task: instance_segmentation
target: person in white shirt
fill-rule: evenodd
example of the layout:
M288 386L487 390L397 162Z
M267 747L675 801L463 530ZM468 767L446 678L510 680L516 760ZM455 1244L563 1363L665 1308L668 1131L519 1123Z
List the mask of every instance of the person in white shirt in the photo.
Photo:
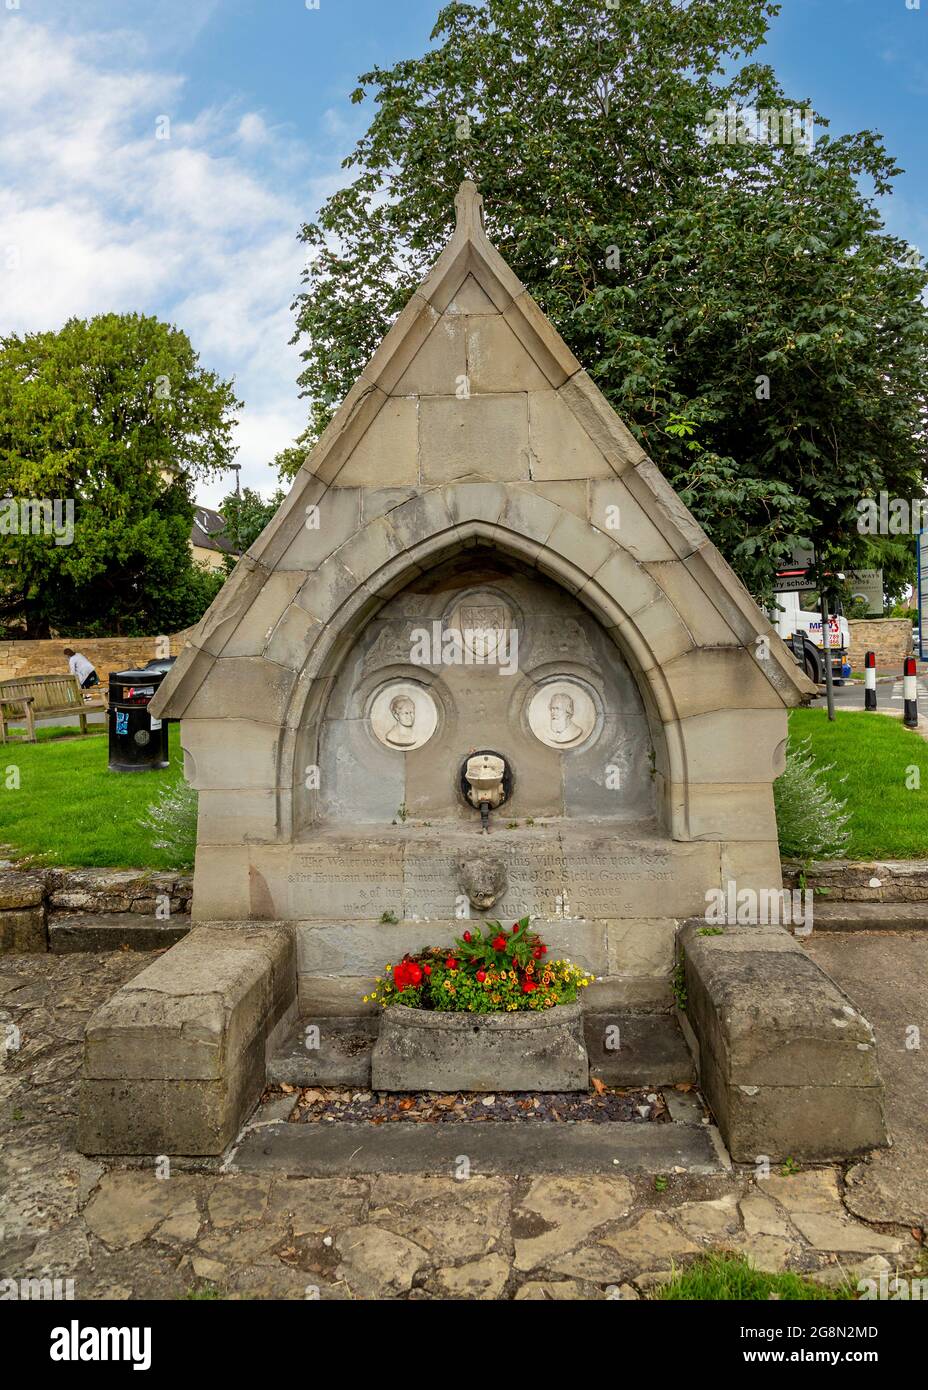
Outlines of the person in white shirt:
M63 653L68 659L70 673L76 676L82 689L88 689L99 684L99 678L92 664L86 657L70 648L65 648Z

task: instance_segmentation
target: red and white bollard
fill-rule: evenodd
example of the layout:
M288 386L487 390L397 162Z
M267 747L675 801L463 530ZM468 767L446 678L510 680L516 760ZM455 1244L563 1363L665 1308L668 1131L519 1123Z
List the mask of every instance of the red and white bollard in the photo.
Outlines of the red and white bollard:
M905 657L904 662L903 689L904 711L904 723L906 727L917 728L918 724L917 693L916 661L914 657Z
M868 651L865 655L865 710L877 710L876 682L876 663L874 651Z

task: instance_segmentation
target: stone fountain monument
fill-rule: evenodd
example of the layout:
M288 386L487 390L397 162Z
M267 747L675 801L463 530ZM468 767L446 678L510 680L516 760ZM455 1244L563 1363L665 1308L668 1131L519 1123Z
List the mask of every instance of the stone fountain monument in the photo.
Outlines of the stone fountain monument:
M784 764L787 712L813 689L739 581L486 237L477 188L465 182L456 197L457 227L427 279L413 295L301 469L284 504L216 598L151 706L155 716L180 720L187 779L200 791L192 933L98 1010L87 1031L81 1136L87 1152L218 1153L229 1143L264 1083L266 1056L298 1019L321 1028L355 1014L383 962L460 933L463 918L534 916L547 943L598 976L585 1001L591 1009L669 1010L680 923L704 915L708 889L781 887L772 785ZM828 1045L821 1069L805 1057L792 1081L777 1080L776 1113L814 1130L823 1087L839 1106L863 1107L846 1149L877 1141L882 1119L869 1030L851 1008L836 1056L832 1010L851 1006L783 928L736 928L699 942L684 960L699 1013L702 1080L732 1144L768 1142L762 1094L739 1131L751 1074L715 1005L736 976L765 1026L763 995L779 999L767 1041L785 1063L791 1045L784 996L802 998L806 1054L816 1025ZM815 973L819 1024L811 1023L807 971ZM818 1148L839 1151L843 1141L829 1135Z

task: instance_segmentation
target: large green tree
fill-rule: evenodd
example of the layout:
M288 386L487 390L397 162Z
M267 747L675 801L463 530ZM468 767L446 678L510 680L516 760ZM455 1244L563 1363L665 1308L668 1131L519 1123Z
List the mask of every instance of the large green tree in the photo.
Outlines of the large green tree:
M223 556L226 573L230 573L237 562L238 556L249 548L270 522L285 499L285 491L279 487L267 501L256 490L246 487L240 491L230 494L221 501L219 509L225 523L223 534L235 546L236 554Z
M193 564L189 545L194 483L228 466L235 452L230 439L238 403L232 385L201 366L186 334L150 316L105 314L88 321L72 319L59 331L0 338L0 498L0 590L0 625L9 633L40 637L56 631L70 635L137 634L173 630L198 620L221 582ZM52 510L60 544L44 522L41 507ZM69 506L73 508L73 534L67 538Z
M814 145L807 140L811 101L783 90L770 67L751 61L779 7L764 0L488 0L445 5L424 55L364 74L352 100L376 99L374 118L345 164L355 175L300 233L313 252L295 308L305 367L299 382L312 404L307 432L277 459L282 474L292 473L450 233L455 189L463 177L474 178L484 195L488 232L618 411L758 597L768 596L774 570L798 540L812 540L832 567L883 562L892 589L911 568L911 544L883 546L879 560L855 528L855 502L871 492L911 498L924 490L928 323L920 295L928 280L920 259L881 224L875 203L900 171L872 131L830 138L822 114L814 116ZM789 114L769 139L750 110L805 113L794 132Z

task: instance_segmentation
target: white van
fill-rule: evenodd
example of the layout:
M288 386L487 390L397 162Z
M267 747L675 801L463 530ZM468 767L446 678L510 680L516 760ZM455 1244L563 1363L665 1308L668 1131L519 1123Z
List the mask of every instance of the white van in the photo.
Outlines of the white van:
M822 630L822 619L819 593L812 589L792 589L785 592L776 592L770 618L778 633L792 650L808 677L819 685L825 682ZM843 681L849 646L849 630L847 621L842 612L840 603L836 603L837 612L829 614L829 643L831 654L833 679L837 684Z

